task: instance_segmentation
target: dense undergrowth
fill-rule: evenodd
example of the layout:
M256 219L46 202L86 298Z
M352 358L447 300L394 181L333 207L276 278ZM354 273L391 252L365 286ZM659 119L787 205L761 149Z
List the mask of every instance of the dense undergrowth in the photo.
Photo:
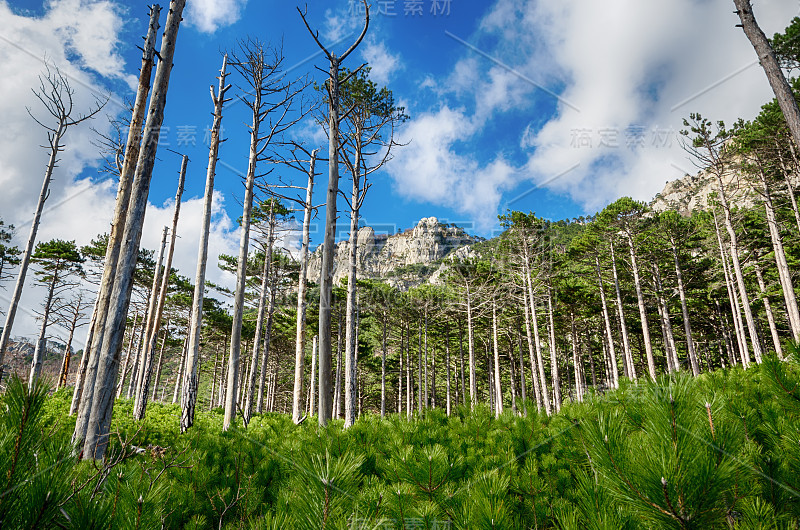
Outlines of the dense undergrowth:
M296 427L286 415L271 414L255 417L248 427L221 433L221 412L201 413L190 433L178 435L179 410L176 406L151 403L144 423L131 420L131 402L120 401L115 408L114 434L105 463L79 462L71 455L70 438L74 420L67 416L70 394L64 390L49 396L43 386L30 393L16 380L3 397L0 431L0 528L535 528L594 529L647 528L719 528L766 529L798 528L800 505L800 365L769 359L760 367L713 372L695 379L682 375L663 378L656 383L626 384L618 391L567 406L558 416L534 415L528 418L507 414L495 420L486 408L458 409L451 418L436 409L410 422L395 415L383 420L369 414L345 432L338 420L321 430L310 421Z

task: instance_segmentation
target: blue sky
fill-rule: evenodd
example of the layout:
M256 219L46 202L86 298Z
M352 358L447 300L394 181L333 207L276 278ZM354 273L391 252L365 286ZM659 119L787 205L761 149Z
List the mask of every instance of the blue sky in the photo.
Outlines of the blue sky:
M250 35L279 46L282 42L289 75L311 74L319 81L323 75L312 66L325 67L325 60L303 26L292 2L251 2L241 8L241 16L237 22L208 31L215 22L202 22L190 14L180 31L165 120L166 139L160 151L150 199L158 205L174 195L174 175L179 165L179 158L164 148L169 148L189 155L191 160L186 189L187 197L202 195L207 157L204 133L210 122L211 105L208 90L220 66L220 51L235 49L237 39ZM348 59L346 66L354 67L364 62L370 47L383 49L396 60L397 72L379 75L413 116L440 106L462 107L467 114L475 113L476 102L456 93L439 93L431 88L419 89L426 79L446 80L457 62L465 57L478 56L448 33L465 40L471 40L489 7L461 1L441 2L434 15L430 0L421 3L422 14L405 13L405 0L376 3L369 36L358 53ZM482 235L489 235L494 225L485 217L478 223L471 214L455 206L409 196L387 171L376 175L362 213L366 223L411 228L420 218L433 215L451 222L463 223ZM453 149L471 153L477 161L488 160L501 151L512 162L521 164L525 161L518 146L520 136L532 119L542 120L554 111L556 99L543 93L534 95L528 104L503 113L485 127L484 133L455 144ZM241 198L242 190L236 171L244 172L247 162L247 108L233 101L224 112L223 128L228 141L221 150L217 187L226 197L229 216L236 218L238 206L233 198ZM342 44L336 47L340 52L357 36L357 13L347 1L337 2L309 2L309 22L322 33L323 42L330 42L332 20L341 20ZM145 2L129 2L121 13L124 25L118 35L117 53L124 61L126 74L135 75L141 53L136 48L146 28L147 11ZM539 190L512 204L514 208L534 210L549 217L560 218L583 214L583 209L568 197ZM40 2L11 2L16 13L41 17L48 8ZM104 80L103 84L112 88L119 99L133 97L123 80L112 81ZM529 187L525 184L508 190L509 198L525 192ZM241 92L236 85L242 82L232 74L233 96ZM318 185L317 203L323 202L323 185ZM491 65L490 59L483 59L482 70ZM96 178L89 168L83 175ZM164 10L160 19L163 27L166 14ZM347 183L343 177L341 186L347 190Z
M730 0L671 0L665 3L636 0L494 0L487 2L455 0L440 3L438 14L431 13L432 0L375 1L369 35L345 66L352 68L369 61L374 79L390 88L411 118L397 133L403 144L383 171L375 174L362 213L365 222L383 229L412 227L420 218L432 216L466 226L474 235L491 236L498 227L496 217L507 208L530 211L553 220L591 214L622 195L648 201L669 181L697 171L677 141L683 116L699 111L715 120L751 119L772 95L750 44L738 27ZM110 0L0 0L0 92L0 113L4 118L0 139L0 218L17 226L16 244L25 241L46 160L43 134L24 109L38 110L30 90L46 62L60 68L72 78L79 109L92 104L92 90L111 91L108 114L119 114L121 101L132 98L141 56L138 48L147 25L147 3ZM166 111L165 143L158 153L142 245L152 249L158 245L162 227L170 222L180 160L168 147L191 157L174 264L188 277L194 274L207 155L204 133L211 121L210 85L215 84L222 52L234 48L238 39L248 36L282 46L289 75L324 77L314 66L327 67L291 2L230 0L189 0L179 34ZM38 239L75 239L80 245L107 230L114 204L115 183L96 170L100 163L95 134L86 126L69 131ZM247 107L231 102L223 114L225 142L220 151L210 254L236 253L243 188L240 177L248 165ZM361 21L348 0L309 1L309 20L327 44L342 39L341 52L357 34ZM800 8L795 0L762 0L755 6L757 18L768 35L783 29ZM319 130L308 123L296 131L297 138L327 148ZM327 168L322 165L315 198L323 204ZM214 283L230 284L230 278L212 266L208 271ZM23 302L33 308L38 304L36 289L27 289ZM108 132L107 118L99 116L91 126ZM241 81L233 74L231 96L240 94ZM406 4L423 8L419 14L405 14ZM322 226L318 221L313 244L320 242ZM350 188L343 170L341 188ZM303 180L287 170L283 177Z

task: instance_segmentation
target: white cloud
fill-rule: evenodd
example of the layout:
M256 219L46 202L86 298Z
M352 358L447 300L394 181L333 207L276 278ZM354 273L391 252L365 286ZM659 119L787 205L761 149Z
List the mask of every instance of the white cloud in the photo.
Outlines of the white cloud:
M527 167L537 183L579 162L579 169L552 183L552 189L570 194L591 212L623 194L647 201L663 188L664 182L684 175L680 168L692 169L676 137L685 116L694 111L729 122L739 117L752 118L761 105L773 97L763 72L757 65L755 52L740 29L734 27L738 20L725 1L701 2L686 0L658 3L617 0L608 2L553 7L550 3L527 4L528 31L546 31L540 21L546 21L553 33L546 36L546 47L568 80L562 97L580 110L576 111L561 102L557 115L527 139L533 150ZM783 29L798 8L787 2L766 2L756 13L767 35ZM592 147L576 148L574 142L580 131L589 131ZM600 146L602 134L616 136L620 147ZM748 64L753 65L738 75L703 93L704 89L724 79ZM642 145L634 149L626 145L642 133Z
M80 112L92 107L95 93L105 93L97 79L125 79L125 64L115 51L118 44L117 32L121 27L120 13L109 2L80 2L76 0L58 0L48 3L44 16L37 18L21 16L12 12L7 3L0 1L0 17L4 22L4 37L8 39L0 48L0 113L5 124L0 130L0 216L5 223L17 225L14 244L23 247L27 239L49 152L39 146L46 143L46 132L27 115L26 106L38 117L47 119L30 88L38 84L37 76L44 68L43 58L66 74L74 91L75 111ZM83 178L86 170L99 164L98 147L92 143L96 138L90 127L108 134L109 126L105 117L99 116L92 121L70 129L64 139L65 149L54 172L37 239L42 242L54 238L73 240L83 246L97 235L108 231L115 202L116 184L111 181ZM195 271L202 198L188 196L183 204L174 262L176 268L193 280ZM215 198L210 247L209 279L217 283L229 282L217 267L213 257L221 253L232 253L238 246L238 228L221 209L225 198L218 194ZM30 269L13 332L13 336L35 336L39 329L31 311L38 308L44 297L42 290L32 284L33 273ZM173 203L169 202L163 205L149 205L141 245L152 249L159 245L161 226L171 223ZM0 293L0 304L6 307L13 285L9 280ZM112 101L105 110L113 115L121 110ZM103 24L107 27L101 31L94 26Z
M493 227L503 191L508 189L514 181L515 169L499 156L487 165L482 165L472 157L459 153L455 144L470 139L479 129L479 124L467 116L463 109L454 109L444 106L437 111L419 114L399 131L399 142L408 144L397 149L393 160L386 167L394 180L396 190L399 194L414 199L447 206L471 215L481 230Z
M493 218L497 210L484 212L497 203L496 196L525 180L571 196L591 213L623 194L649 201L670 180L693 168L676 139L683 117L696 110L711 118L731 122L740 117L753 118L762 104L773 97L764 75L728 1L677 0L659 3L630 0L546 2L539 0L498 0L480 23L478 31L470 36L458 35L480 51L464 47L464 54L444 81L425 79L422 84L450 100L450 107L465 105L471 111L436 110L421 113L414 111L404 134L415 142L400 150L389 168L401 193L458 209L465 213L483 212L483 219ZM529 161L515 169L501 157L480 161L457 144L468 140L477 145L486 133L504 124L512 114L530 113L530 124L518 130L519 155ZM799 11L796 2L767 1L756 6L756 16L768 36L783 29ZM592 147L574 147L581 132L589 131ZM557 103L555 115L541 116L542 103ZM643 131L643 145L633 150L626 143ZM613 143L614 134L619 147L600 146L601 141ZM554 102L551 91L558 92L562 99Z
M324 28L321 33L325 40L321 42L327 46L331 46L359 30L363 21L356 17L354 11L344 8L338 9L326 9L325 14Z
M197 28L199 32L208 33L214 33L218 28L231 25L239 20L248 0L191 0L187 2L187 16L189 24Z
M374 82L380 86L386 86L397 73L404 68L399 55L394 55L390 53L385 43L381 41L377 41L373 38L369 38L363 45L362 56L371 68L370 77Z

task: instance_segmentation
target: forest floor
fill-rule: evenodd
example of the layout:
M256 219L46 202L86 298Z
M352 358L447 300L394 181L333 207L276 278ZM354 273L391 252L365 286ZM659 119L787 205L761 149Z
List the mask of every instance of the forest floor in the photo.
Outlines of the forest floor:
M151 402L144 422L132 420L132 402L120 399L115 405L112 439L104 462L77 462L69 443L75 419L68 416L70 388L49 395L44 387L32 393L13 381L2 399L4 412L0 421L0 527L9 528L589 528L798 528L800 501L800 365L771 359L748 370L734 369L693 377L683 374L663 377L656 382L623 383L621 389L568 405L553 417L535 413L535 404L528 404L528 418L508 411L496 419L486 407L458 408L449 418L442 410L431 410L416 418L365 415L346 431L338 420L321 429L310 419L297 427L286 414L256 415L246 428L240 425L223 433L221 411L198 412L195 427L180 435L178 406Z

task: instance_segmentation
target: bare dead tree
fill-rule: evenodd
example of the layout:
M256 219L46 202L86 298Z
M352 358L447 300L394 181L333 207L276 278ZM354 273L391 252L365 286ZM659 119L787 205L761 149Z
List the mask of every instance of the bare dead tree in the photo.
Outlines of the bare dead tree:
M338 166L339 148L340 100L340 69L342 62L359 46L366 34L369 26L370 10L366 0L362 0L365 10L365 22L363 30L357 39L342 55L338 56L323 45L319 39L319 33L312 30L306 19L307 12L298 11L307 29L316 43L326 56L329 62L328 79L325 86L328 94L329 176L326 206L325 234L323 244L322 272L320 282L319 335L319 424L324 427L331 418L332 410L331 359L331 323L333 272L334 235L336 221L339 173Z
M215 95L213 87L210 87L212 100L214 104L214 117L211 133L203 209L203 217L199 247L192 310L189 326L189 334L185 374L181 402L181 431L184 432L193 425L195 408L197 397L199 352L202 323L202 316L211 214L216 166L219 154L220 136L223 105L230 100L225 98L225 94L231 85L226 84L227 54L225 53L219 77L219 85Z
M172 264L177 235L177 228L179 219L181 202L184 189L188 159L188 155L182 155L178 186L175 198L175 205L172 225L170 229L170 241L166 255L166 259L162 278L160 282L160 289L150 330L146 338L141 381L138 388L134 410L134 418L140 420L144 418L149 392L153 361L157 347L157 341L168 290Z
M56 67L45 66L45 73L39 76L39 89L32 89L33 94L41 103L48 117L39 119L31 109L27 107L28 115L47 132L48 143L43 147L50 152L43 181L26 246L21 258L16 282L0 339L0 366L1 368L12 329L34 247L45 202L50 194L50 183L59 159L59 153L65 150L63 139L69 128L91 119L100 112L109 99L103 100L95 97L95 104L85 113L79 113L74 117L74 92L66 76ZM3 373L0 367L0 379Z
M247 39L240 42L237 51L231 54L231 64L245 81L247 94L239 98L252 110L252 122L250 126L250 144L248 168L245 178L245 194L243 203L242 230L237 266L237 277L234 295L233 316L228 367L223 430L228 430L235 416L239 384L239 370L241 347L241 333L246 283L246 270L255 185L256 179L266 175L257 173L257 165L266 159L265 152L275 138L280 136L300 119L293 111L295 98L305 89L306 84L288 78L283 69L283 54L281 48L271 48L255 39Z
M172 0L161 45L160 58L153 83L154 87L149 108L125 217L124 228L120 225L122 236L107 310L98 312L98 320L86 377L85 390L74 435L74 441L78 444L83 443L83 457L102 458L106 448L113 409L115 389L121 351L133 283L133 274L136 266L149 190L164 113L178 30L186 0Z
M150 89L157 34L159 27L160 6L154 5L150 7L148 30L142 48L143 54L136 97L131 112L123 158L120 165L118 154L114 155L114 164L118 169L119 179L118 190L99 291L88 330L86 343L74 391L70 414L78 413L83 400L84 387L93 387L99 356L97 351L102 341L100 330L104 325L121 243L123 226L130 200L131 189L139 154L142 130L147 108L147 99ZM83 408L83 413L76 422L75 440L83 439L88 421L88 408ZM111 152L118 153L119 147L113 139L110 143ZM85 384L88 373L89 385Z

